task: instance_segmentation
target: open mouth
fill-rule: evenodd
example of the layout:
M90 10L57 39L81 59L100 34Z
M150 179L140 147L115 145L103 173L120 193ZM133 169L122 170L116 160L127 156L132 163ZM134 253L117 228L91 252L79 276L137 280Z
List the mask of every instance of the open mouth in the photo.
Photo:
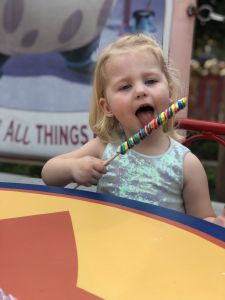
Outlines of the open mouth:
M142 126L144 126L151 121L154 117L154 113L155 111L153 107L149 105L144 105L140 106L137 110L135 114L136 116L139 120Z

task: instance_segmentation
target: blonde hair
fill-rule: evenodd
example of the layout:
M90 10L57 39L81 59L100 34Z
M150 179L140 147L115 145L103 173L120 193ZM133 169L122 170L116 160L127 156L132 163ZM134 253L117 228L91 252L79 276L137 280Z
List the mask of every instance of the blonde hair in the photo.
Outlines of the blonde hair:
M163 52L159 44L151 37L142 33L122 36L116 41L108 45L102 52L97 62L94 74L92 94L92 99L89 117L89 123L93 133L105 142L113 142L118 141L122 133L123 133L119 123L116 118L105 116L99 104L99 99L105 96L105 88L107 84L107 74L106 65L111 58L120 54L133 51L148 51L155 56L168 82L170 99L174 102L177 98L178 94L178 77L177 73L168 63L164 57ZM173 128L174 119L170 119L164 127L164 131L174 138L179 139Z

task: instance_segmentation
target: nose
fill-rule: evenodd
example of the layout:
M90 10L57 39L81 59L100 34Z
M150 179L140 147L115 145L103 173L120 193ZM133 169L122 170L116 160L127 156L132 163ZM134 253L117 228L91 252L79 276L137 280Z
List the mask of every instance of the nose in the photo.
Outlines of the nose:
M145 84L142 82L137 82L135 85L135 90L136 98L139 98L137 99L145 97L147 94L147 90Z

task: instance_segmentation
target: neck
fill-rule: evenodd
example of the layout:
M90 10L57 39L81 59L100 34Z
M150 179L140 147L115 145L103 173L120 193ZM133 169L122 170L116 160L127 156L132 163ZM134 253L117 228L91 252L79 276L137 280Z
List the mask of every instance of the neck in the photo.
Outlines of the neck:
M147 137L143 140L139 144L135 146L134 150L140 153L153 156L163 154L168 148L170 143L169 140L168 136L161 130L157 130L149 136Z

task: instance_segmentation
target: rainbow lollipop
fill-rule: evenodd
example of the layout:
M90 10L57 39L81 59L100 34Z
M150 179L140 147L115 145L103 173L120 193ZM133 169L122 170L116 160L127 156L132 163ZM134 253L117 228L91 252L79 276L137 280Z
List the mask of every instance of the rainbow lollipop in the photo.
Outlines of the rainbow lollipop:
M129 138L118 147L115 154L110 158L104 162L105 167L106 166L115 158L120 154L124 155L127 151L135 146L135 145L140 143L140 141L144 139L160 126L164 124L178 112L184 108L187 104L187 97L180 99L167 108L166 110L161 113L144 127L139 130L139 131ZM75 189L76 188L80 185L76 185Z
M187 104L187 97L180 99L167 108L166 110L161 113L144 127L139 130L139 131L129 138L118 147L115 154L111 158L106 161L105 165L107 165L117 156L121 154L123 155L128 152L127 151L135 146L135 145L140 143L140 141L144 139L160 126L164 124L178 112L184 108Z

